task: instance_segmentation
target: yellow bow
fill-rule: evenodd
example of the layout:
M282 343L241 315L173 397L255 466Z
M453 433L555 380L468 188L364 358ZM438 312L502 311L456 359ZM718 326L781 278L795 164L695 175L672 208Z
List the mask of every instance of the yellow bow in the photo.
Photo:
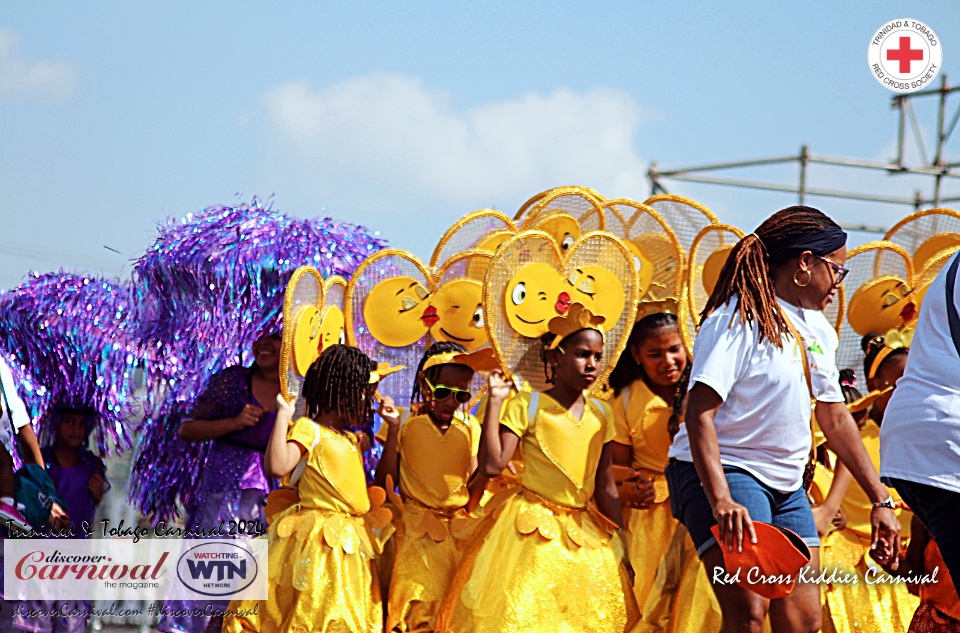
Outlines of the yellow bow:
M892 349L909 348L912 343L912 339L914 335L914 328L905 328L901 330L892 329L887 332L884 338L884 345Z

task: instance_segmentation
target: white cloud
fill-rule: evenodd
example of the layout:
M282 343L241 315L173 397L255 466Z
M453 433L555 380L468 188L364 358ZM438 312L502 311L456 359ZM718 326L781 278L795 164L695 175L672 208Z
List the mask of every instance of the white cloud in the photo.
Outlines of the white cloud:
M539 185L586 184L604 192L641 195L647 190L645 161L636 153L635 140L640 123L649 118L635 99L624 91L601 88L580 92L560 88L547 95L529 93L514 99L489 103L458 111L445 91L426 88L421 80L406 75L375 73L318 89L301 80L272 87L263 97L271 139L281 139L281 146L295 149L298 160L319 188L342 190L346 182L362 187L364 202L386 204L401 198L469 208L494 201L521 201L536 192Z
M19 38L12 32L0 28L0 99L23 98L35 98L61 100L69 99L75 92L77 84L77 70L71 62L60 60L32 60L18 56Z

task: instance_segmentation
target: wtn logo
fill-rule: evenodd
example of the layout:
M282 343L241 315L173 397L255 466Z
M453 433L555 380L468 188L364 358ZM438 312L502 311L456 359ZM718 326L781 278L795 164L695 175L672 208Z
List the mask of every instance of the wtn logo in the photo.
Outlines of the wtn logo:
M250 550L240 544L221 541L210 541L192 547L181 555L177 565L177 575L185 587L196 593L208 596L226 597L242 591L251 585L257 577L258 573L257 561Z
M233 580L234 578L246 579L247 575L247 560L241 560L238 565L230 561L190 560L186 560L191 577L195 580L203 579L221 581L225 579ZM212 578L215 570L216 577Z

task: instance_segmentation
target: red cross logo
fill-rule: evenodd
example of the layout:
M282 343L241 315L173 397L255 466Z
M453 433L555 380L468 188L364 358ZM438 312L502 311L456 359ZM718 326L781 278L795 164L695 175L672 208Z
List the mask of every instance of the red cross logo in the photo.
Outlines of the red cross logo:
M887 61L899 61L899 73L909 75L912 61L922 61L924 57L923 49L911 49L910 44L911 39L909 36L899 37L899 49L891 49L887 50Z

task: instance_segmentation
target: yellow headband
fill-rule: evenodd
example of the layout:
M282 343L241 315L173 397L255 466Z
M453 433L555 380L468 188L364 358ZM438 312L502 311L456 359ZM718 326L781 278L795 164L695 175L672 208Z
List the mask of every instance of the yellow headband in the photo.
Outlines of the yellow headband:
M433 367L448 364L457 364L466 366L474 371L487 372L500 368L493 348L489 347L468 353L450 352L435 355L428 358L424 364L422 370L425 371Z
M375 384L379 382L384 378L405 368L405 366L392 366L386 362L379 362L375 371L370 371L369 384Z
M562 339L574 333L584 329L593 329L603 334L603 330L600 326L607 320L602 316L595 316L590 310L579 303L573 303L565 315L554 317L548 322L548 331L556 336L548 349L556 349Z
M914 328L905 328L902 330L890 329L883 338L883 347L878 353L872 363L869 371L867 374L867 380L874 377L884 359L895 350L900 349L909 350L914 333Z
M866 410L875 400L893 390L893 386L889 386L882 390L875 390L864 396L846 405L848 409L851 413L857 413Z

